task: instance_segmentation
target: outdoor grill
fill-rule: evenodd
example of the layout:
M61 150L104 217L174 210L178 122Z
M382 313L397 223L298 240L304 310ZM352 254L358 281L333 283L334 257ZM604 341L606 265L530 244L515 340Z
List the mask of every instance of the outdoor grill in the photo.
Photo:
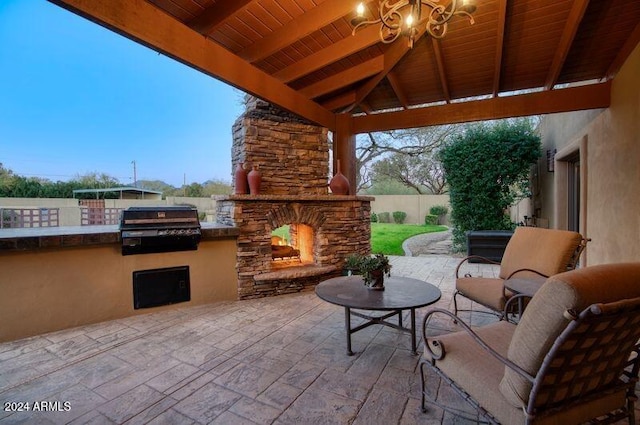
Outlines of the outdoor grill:
M122 245L122 255L153 253L192 250L196 250L201 237L201 229L196 208L177 206L173 207L131 207L121 212L120 228Z

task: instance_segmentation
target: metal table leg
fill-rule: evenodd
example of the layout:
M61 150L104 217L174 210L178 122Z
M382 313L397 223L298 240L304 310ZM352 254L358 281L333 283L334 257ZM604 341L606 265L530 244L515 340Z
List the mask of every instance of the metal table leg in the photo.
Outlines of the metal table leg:
M351 339L351 332L352 334L350 320L351 314L351 310L349 307L345 307L345 326L347 342L347 355L352 356L355 354L352 352Z
M415 356L417 353L416 332L416 319L415 310L413 307L411 310L410 308L411 326L411 330L412 348L412 352Z

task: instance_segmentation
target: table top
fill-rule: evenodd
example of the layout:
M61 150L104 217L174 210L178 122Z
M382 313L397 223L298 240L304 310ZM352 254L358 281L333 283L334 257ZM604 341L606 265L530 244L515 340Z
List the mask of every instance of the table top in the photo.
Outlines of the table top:
M531 297L537 292L546 280L547 279L540 277L542 278L513 278L505 280L504 283L505 288L508 289L517 294L522 294Z
M393 310L417 308L433 304L441 298L441 291L433 285L417 279L393 276L384 278L385 290L371 290L364 285L362 276L354 275L333 278L319 283L315 289L316 294L322 299L330 303L346 307L367 310Z

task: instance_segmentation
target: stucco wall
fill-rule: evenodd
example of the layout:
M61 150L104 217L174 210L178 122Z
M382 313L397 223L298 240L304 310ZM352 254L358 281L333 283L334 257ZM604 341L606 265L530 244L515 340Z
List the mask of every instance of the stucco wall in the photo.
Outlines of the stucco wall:
M392 214L395 211L402 211L407 213L405 224L425 224L425 215L429 214L429 210L432 206L439 205L444 205L451 209L448 195L375 195L375 200L371 202L371 212L378 214L381 212L388 212ZM449 223L446 220L445 224Z
M197 251L122 256L119 244L49 250L0 253L0 266L0 341L6 341L76 326L180 307L237 299L237 282L235 270L236 239L201 241ZM178 266L190 266L191 301L167 306L134 310L132 275L133 271Z
M544 150L556 148L560 157L580 148L583 180L581 231L592 239L586 252L589 265L625 261L640 261L640 199L638 195L640 180L640 46L637 46L613 81L611 106L605 110L558 114L545 117L541 125ZM558 205L566 190L562 184L561 168L554 173L547 172L545 157L539 165L539 195L535 202L543 217L549 217L552 227L562 228L567 225L561 211L558 215Z
M78 199L52 198L12 198L0 197L0 208L59 208L59 226L81 226L81 212ZM139 206L161 206L184 205L186 204L195 206L199 213L206 213L206 218L201 221L215 222L215 201L209 197L168 197L164 200L160 199L148 199L144 200L138 199L105 199L105 208L125 208Z

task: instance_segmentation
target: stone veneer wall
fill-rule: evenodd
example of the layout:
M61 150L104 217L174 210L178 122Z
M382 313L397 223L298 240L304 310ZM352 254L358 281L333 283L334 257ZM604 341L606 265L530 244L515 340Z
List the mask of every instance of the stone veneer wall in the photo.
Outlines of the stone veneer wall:
M310 289L322 280L339 275L345 258L352 253L368 254L370 250L370 203L373 198L367 197L327 195L309 196L234 195L216 198L217 219L220 224L235 225L239 230L237 260L236 267L238 275L238 294L240 299L253 298L300 291ZM271 231L283 225L299 223L312 227L314 234L313 248L315 264L278 269L271 258Z
M329 158L329 145L327 129L310 123L294 115L281 110L264 101L249 96L247 103L247 111L237 119L233 126L232 171L235 172L238 163L243 162L248 173L253 165L257 165L262 177L261 194L284 195L323 195L328 193Z

